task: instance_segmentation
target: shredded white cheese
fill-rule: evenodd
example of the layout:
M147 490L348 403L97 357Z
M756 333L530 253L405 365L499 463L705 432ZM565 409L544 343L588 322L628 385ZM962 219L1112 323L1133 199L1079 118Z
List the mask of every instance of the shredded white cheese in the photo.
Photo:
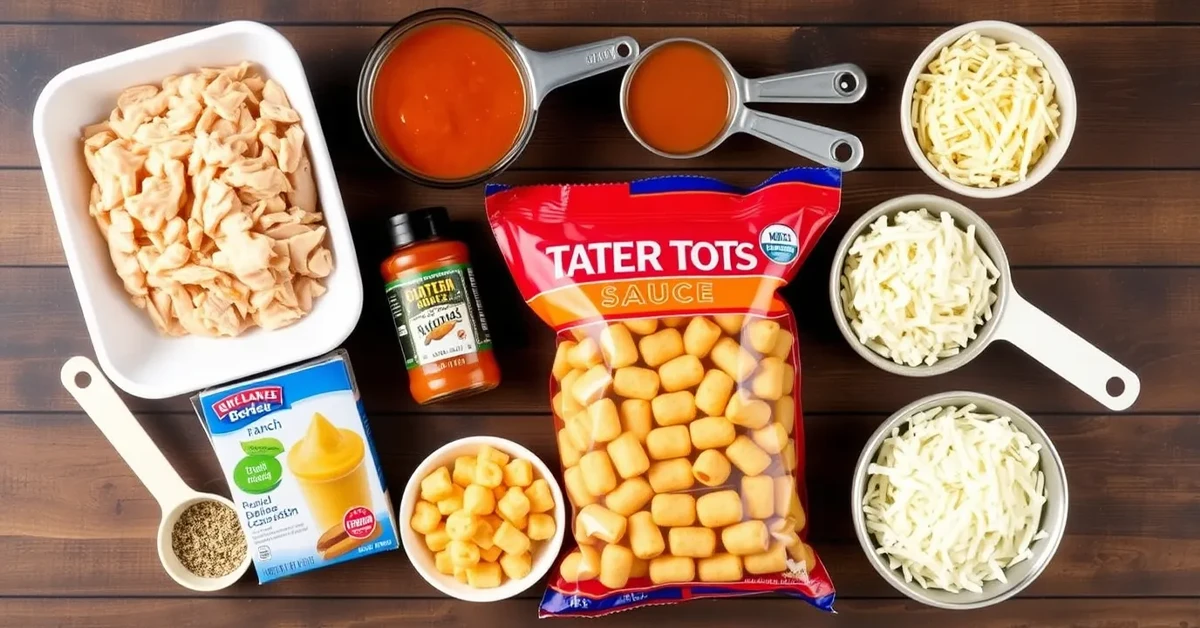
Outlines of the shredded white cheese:
M1047 536L1040 528L1043 507L1046 502L1045 480L1039 464L1040 445L1032 444L1028 436L1012 426L1010 418L976 413L974 404L961 407L938 407L911 416L906 430L893 429L891 436L884 441L875 462L868 467L869 478L862 503L867 529L878 545L876 553L887 558L891 569L900 570L906 580L927 589L981 592L984 583L994 580L1007 582L1004 570L1032 557L1031 543Z
M1043 156L1052 137L1057 137L1059 110L1055 98L1055 86L1041 60L1031 52L1014 43L998 43L973 31L941 51L939 55L917 79L912 106L912 122L918 143L930 162L941 172L957 183L983 188L993 188L1024 180L1032 166Z
M975 240L974 225L963 232L944 211L938 220L922 209L897 213L889 224L888 216L882 216L854 241L847 254L842 276L840 294L851 329L865 346L894 362L911 366L932 365L940 359L956 354L977 336L977 328L992 317L992 306L996 299L993 289L1000 272Z

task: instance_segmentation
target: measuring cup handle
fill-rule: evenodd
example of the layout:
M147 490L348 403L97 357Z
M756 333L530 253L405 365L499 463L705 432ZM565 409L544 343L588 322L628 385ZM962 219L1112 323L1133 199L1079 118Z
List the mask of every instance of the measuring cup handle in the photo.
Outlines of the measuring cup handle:
M863 147L861 141L856 136L833 129L772 114L765 113L743 108L745 117L739 126L742 131L760 138L826 166L839 168L844 171L854 170L861 163L863 156ZM843 160L839 160L836 155L836 150L844 144L851 153Z
M1010 342L1110 409L1117 411L1128 409L1136 400L1140 391L1140 381L1136 374L1027 301L1014 291L1006 307L1003 320L997 328L997 337ZM1114 378L1122 382L1124 389L1119 395L1110 395L1107 390L1108 382Z
M530 69L533 81L535 103L540 103L547 93L564 85L630 64L637 56L640 50L638 42L631 37L621 36L610 39L549 52L539 52L518 46Z
M143 429L105 377L90 359L78 356L67 360L61 371L61 381L67 391L71 394L158 502L165 507L178 502L194 492L183 481ZM86 374L89 380L82 387L75 382L79 374Z
M754 79L746 79L747 102L765 102L845 104L857 102L864 96L867 86L867 76L861 68L853 64L839 64L820 68Z

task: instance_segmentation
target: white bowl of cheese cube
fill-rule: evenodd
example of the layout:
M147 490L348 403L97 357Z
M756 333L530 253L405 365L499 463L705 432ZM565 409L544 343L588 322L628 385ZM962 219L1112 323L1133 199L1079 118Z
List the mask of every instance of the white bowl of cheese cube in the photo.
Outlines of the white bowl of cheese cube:
M1000 21L979 21L961 25L946 32L930 43L919 55L910 70L903 88L900 109L901 128L905 143L917 166L936 183L953 192L973 198L1002 198L1025 191L1044 179L1057 165L1065 154L1073 136L1077 119L1077 103L1074 85L1065 63L1049 43L1033 32L1017 25ZM1053 97L1044 101L1043 106L1056 105L1058 112L1055 131L1042 149L1040 158L1028 164L1023 178L989 188L962 182L962 173L957 181L933 163L922 147L913 125L914 113L914 99L920 76L928 73L930 64L939 58L943 51L971 32L977 32L981 37L993 39L997 45L1012 43L1033 54L1043 65L1054 87ZM988 137L990 132L980 128L971 128L976 122L966 115L963 119L942 119L943 126L964 133L970 130L972 138ZM984 176L994 169L969 167L974 176ZM991 133L1010 137L1014 129L999 128ZM1012 168L1019 171L1021 159L1019 154L1012 160ZM1002 97L1000 91L988 91L994 98ZM989 148L982 144L972 146L966 150ZM962 123L966 128L955 128ZM956 143L948 140L947 146Z
M505 438L476 436L457 440L443 446L428 456L414 471L405 488L398 513L403 547L415 569L429 584L449 596L470 602L491 602L514 597L544 577L557 560L564 536L565 522L565 502L560 486L544 462L526 448ZM474 567L462 567L460 563L473 562L473 555L461 561L455 558L456 549L449 537L465 519L491 527L487 542L480 543L480 537L465 541L457 549L480 554ZM477 463L480 458L492 459L503 476L498 486L506 492L516 485L528 501L499 498L482 472L463 464L473 458ZM481 507L493 511L487 515L471 515L472 506L485 487L495 501ZM528 572L521 554L503 550L520 549L528 543ZM450 482L451 496L446 496L445 482ZM513 461L528 461L528 467L521 463L508 467Z

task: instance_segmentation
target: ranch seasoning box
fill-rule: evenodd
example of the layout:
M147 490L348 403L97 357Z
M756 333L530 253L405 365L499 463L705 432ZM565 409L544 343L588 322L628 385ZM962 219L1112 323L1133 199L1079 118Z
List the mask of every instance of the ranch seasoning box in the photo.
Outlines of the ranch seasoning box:
M398 548L398 539L391 504L346 352L339 350L310 362L245 381L200 392L192 401L208 434L229 485L260 583Z

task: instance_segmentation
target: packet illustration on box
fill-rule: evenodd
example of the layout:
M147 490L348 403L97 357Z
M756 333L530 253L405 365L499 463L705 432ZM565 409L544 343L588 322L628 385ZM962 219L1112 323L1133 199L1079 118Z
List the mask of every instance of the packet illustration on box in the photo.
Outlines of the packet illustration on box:
M340 350L311 362L235 384L207 390L192 398L227 478L261 583L399 547L391 504L346 352Z

